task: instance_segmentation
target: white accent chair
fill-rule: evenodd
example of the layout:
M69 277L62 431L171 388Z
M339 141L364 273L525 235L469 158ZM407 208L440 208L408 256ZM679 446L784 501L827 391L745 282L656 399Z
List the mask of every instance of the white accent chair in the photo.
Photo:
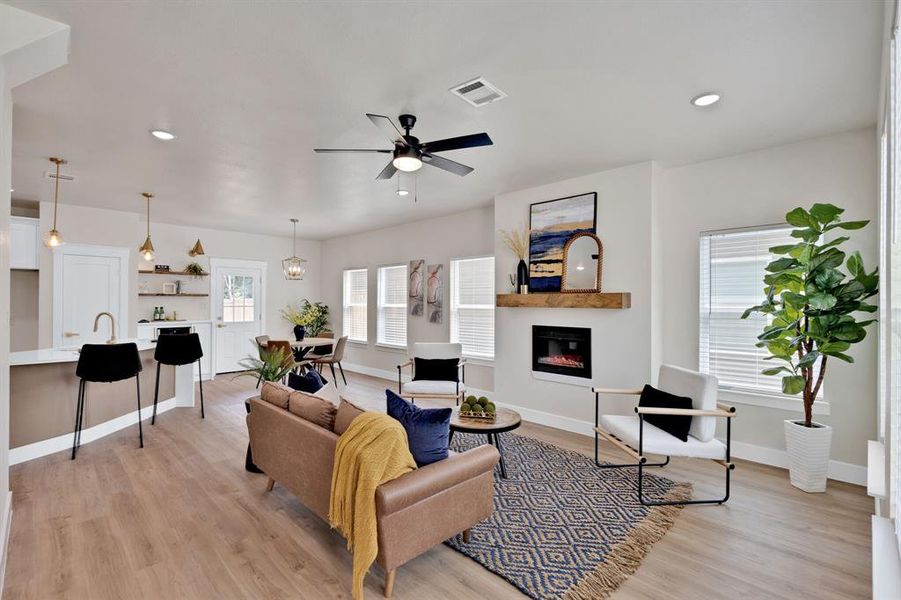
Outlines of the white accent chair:
M642 389L592 388L595 395L595 463L600 468L638 468L637 490L639 502L646 506L697 504L722 504L729 499L730 475L735 466L731 461L731 422L735 415L734 407L717 403L717 379L713 376L665 364L660 367L656 389L692 399L692 409L659 408L635 406L635 416L611 415L599 415L599 395L604 394L641 395ZM712 460L726 469L725 497L718 499L671 502L645 499L643 491L643 468L649 466L662 467L668 465L671 456ZM645 421L645 415L690 415L692 419L687 442ZM599 436L604 438L634 459L634 463L612 464L599 462ZM726 418L726 444L715 438L716 418ZM666 461L649 463L646 453L666 456Z
M398 374L398 392L400 396L410 400L415 403L415 398L451 399L459 406L465 395L465 360L462 356L462 343L413 343L409 360L403 364L397 366ZM428 380L415 380L415 358L428 359L457 359L458 376L456 381ZM402 372L405 367L409 367L413 377L413 381L403 382Z

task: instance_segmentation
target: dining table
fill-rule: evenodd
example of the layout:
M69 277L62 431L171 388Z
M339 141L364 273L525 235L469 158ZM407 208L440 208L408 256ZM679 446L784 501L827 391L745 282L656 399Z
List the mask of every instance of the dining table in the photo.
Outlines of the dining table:
M312 350L319 347L330 346L334 345L337 341L333 338L319 337L304 337L302 340L291 341L291 346L298 352L295 352L295 360L298 362L302 361L307 354Z

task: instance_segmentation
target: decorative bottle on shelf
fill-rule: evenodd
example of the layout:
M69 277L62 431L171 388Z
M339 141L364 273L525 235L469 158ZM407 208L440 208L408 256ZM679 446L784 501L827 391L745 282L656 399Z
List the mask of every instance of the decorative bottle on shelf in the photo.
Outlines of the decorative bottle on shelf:
M154 308L152 320L155 321L159 320L159 307L155 306Z
M516 281L517 279L517 293L528 293L529 279L529 271L528 266L524 259L520 259L517 268Z

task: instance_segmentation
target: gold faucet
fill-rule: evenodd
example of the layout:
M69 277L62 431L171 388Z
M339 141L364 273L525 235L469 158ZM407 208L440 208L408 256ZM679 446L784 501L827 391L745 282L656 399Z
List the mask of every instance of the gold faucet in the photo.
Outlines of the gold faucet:
M93 332L97 332L100 318L105 315L108 316L111 322L111 337L107 340L106 344L116 344L117 340L115 334L115 319L113 315L109 312L104 311L98 314L95 318L93 329Z

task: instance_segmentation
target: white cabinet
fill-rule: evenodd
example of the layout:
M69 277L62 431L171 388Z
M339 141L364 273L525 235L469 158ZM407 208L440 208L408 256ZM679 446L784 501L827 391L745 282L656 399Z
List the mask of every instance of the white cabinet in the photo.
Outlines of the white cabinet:
M12 216L10 220L10 269L38 270L38 253L40 241L39 230L39 220L34 218Z

